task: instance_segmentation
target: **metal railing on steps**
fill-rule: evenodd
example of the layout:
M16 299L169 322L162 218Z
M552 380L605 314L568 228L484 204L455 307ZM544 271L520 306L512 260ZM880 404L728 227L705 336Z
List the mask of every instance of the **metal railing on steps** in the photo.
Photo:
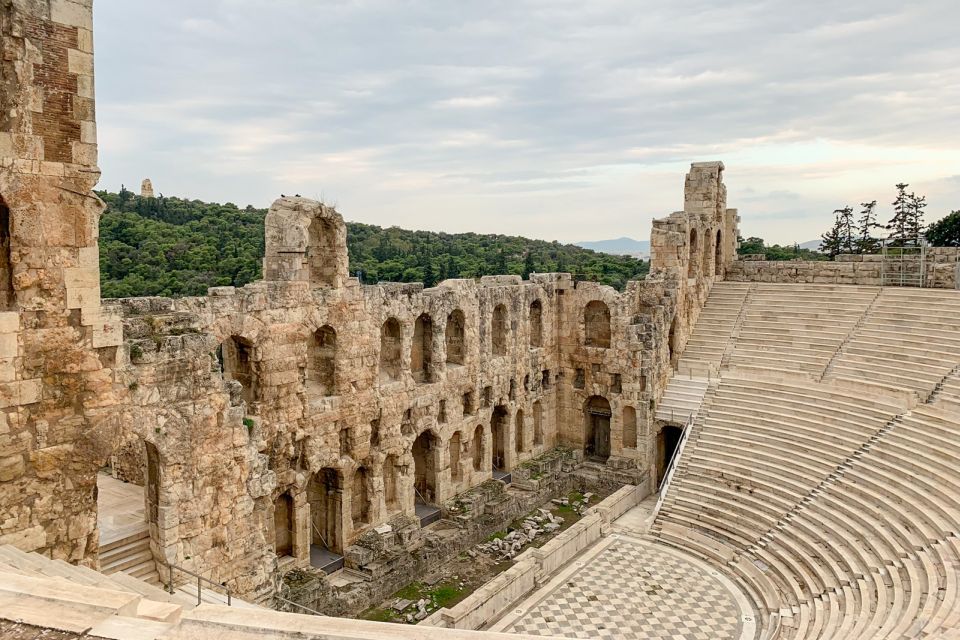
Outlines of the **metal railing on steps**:
M171 595L175 593L175 589L173 575L174 570L190 576L196 578L197 582L197 605L202 604L202 584L207 583L216 587L223 589L223 593L213 589L207 589L221 595L225 595L227 599L227 606L232 606L232 593L225 583L218 583L177 565L170 563L165 563L168 569L167 590Z

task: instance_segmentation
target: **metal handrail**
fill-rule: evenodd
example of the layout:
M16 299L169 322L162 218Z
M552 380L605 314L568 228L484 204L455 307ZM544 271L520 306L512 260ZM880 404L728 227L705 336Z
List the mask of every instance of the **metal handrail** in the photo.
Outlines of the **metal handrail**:
M680 439L672 455L658 489L658 498L652 513L653 518L657 516L664 500L666 492L676 468L677 462L692 430L694 421L694 416L692 413L688 418L683 428Z
M177 565L168 562L165 563L170 571L167 587L167 591L171 594L175 593L173 582L173 571L174 569L191 576L197 578L197 602L198 606L202 603L201 596L202 582L206 582L210 584L224 589L227 600L227 606L232 606L232 595L230 590L225 583L218 583ZM220 593L212 589L215 593Z
M295 606L308 612L315 615L321 616L325 615L325 614L301 604L290 600L283 597L277 594L274 594L274 598L279 600L285 603Z

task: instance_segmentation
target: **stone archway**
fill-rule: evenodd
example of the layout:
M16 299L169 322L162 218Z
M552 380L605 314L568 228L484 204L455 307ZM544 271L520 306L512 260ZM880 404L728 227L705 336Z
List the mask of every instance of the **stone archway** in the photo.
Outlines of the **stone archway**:
M584 404L584 454L587 459L598 462L606 462L611 453L611 438L610 433L611 411L609 402L603 396L592 396Z
M439 440L429 429L420 434L413 443L412 450L414 461L414 480L415 502L430 504L436 503L437 498L436 491L437 487L436 476L439 464L438 458L439 452L438 444Z

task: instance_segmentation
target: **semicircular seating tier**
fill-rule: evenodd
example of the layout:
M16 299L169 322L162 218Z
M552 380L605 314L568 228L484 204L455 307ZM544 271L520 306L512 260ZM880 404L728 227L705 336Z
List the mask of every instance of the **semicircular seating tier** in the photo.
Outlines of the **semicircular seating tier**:
M717 283L681 359L677 379L712 371L688 440L651 532L656 539L709 561L737 581L754 602L765 638L948 638L960 624L960 324L960 292L837 286Z

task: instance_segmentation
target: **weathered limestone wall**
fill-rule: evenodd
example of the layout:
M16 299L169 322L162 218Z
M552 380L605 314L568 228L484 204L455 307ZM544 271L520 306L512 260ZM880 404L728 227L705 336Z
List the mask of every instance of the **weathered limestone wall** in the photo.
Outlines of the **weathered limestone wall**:
M107 457L118 426L109 409L120 401L114 370L121 336L119 320L104 313L99 304L98 221L103 204L90 192L99 178L94 111L91 0L3 0L0 4L0 37L3 47L0 95L0 542L76 562L95 563L97 543L94 473Z
M881 275L883 259L882 255L840 255L833 261L811 261L795 260L787 261L741 260L730 263L725 279L744 282L766 282L840 284L875 286L898 281L901 268L895 259L888 258L883 279ZM960 248L950 247L936 247L927 249L925 264L925 287L955 289L960 285ZM916 263L906 266L906 272L916 277Z
M97 180L90 0L0 0L0 27L4 46L0 124L0 542L95 566L98 552L96 472L111 459L118 474L143 481L153 552L162 565L172 562L229 584L240 596L255 597L273 592L279 570L308 564L310 543L323 543L346 556L347 564L376 576L378 557L357 541L385 522L398 523L397 537L410 536L417 500L438 505L492 478L495 468L534 483L521 465L561 444L588 459L592 474L651 488L656 467L653 411L712 282L723 275L732 258L737 214L727 209L721 163L695 163L686 178L684 210L654 223L651 275L620 292L561 273L448 281L428 290L419 285L361 286L347 275L346 226L335 210L304 198L280 198L267 214L263 280L241 288L213 288L206 297L177 299L145 298L100 303L97 228L102 203L90 192Z

